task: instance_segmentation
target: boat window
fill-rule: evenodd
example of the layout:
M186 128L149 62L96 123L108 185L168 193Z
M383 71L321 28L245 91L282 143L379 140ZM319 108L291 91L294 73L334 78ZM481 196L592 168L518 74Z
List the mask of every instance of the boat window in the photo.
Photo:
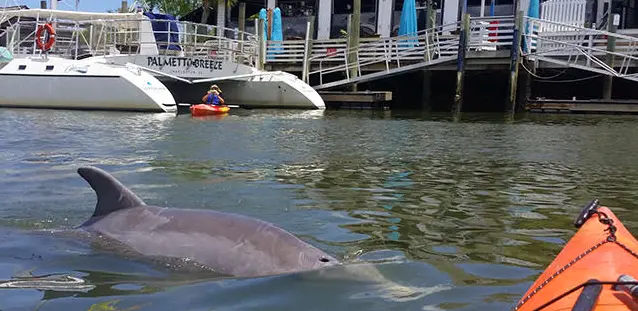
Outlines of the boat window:
M52 65L47 65L46 68L47 71L53 70L54 66Z
M19 65L18 70L25 70L26 69L26 65Z

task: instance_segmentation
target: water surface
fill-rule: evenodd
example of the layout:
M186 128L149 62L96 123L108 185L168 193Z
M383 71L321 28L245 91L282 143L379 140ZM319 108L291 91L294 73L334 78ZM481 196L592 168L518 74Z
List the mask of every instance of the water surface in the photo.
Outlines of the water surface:
M128 113L1 109L0 118L0 281L33 275L71 275L85 280L89 289L65 292L33 289L0 289L0 310L448 310L509 310L574 233L573 221L583 205L595 198L610 206L632 232L637 229L638 161L638 119L628 116L528 115L511 119L498 115L466 115L455 121L451 116L410 112L237 110L225 117L197 119L186 116ZM108 170L150 204L187 208L212 209L243 214L270 221L345 261L357 258L377 262L377 268L390 280L422 291L410 299L385 296L367 283L305 279L293 276L215 280L176 272L168 268L104 252L83 241L35 233L40 230L72 228L87 219L93 211L96 195L75 170L81 165L94 165Z

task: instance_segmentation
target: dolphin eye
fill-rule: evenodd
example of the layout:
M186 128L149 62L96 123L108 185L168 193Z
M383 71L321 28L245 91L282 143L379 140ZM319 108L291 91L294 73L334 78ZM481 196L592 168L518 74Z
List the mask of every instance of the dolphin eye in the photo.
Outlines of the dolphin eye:
M321 262L329 262L330 260L328 258L322 257L319 259Z

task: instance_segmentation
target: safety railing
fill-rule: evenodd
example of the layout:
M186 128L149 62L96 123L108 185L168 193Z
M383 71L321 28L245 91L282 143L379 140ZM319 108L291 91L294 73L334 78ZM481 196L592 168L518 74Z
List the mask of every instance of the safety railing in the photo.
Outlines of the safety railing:
M636 74L629 74L629 68L638 64L638 38L618 33L613 33L590 28L586 28L533 18L526 17L527 28L523 35L522 55L531 60L540 60L554 63L569 67L574 67L600 73L638 81ZM612 52L606 48L609 37L615 39L615 48ZM545 29L559 29L562 31L539 31ZM614 66L610 65L613 59Z
M470 33L469 48L472 49L482 51L486 50L509 49L512 44L515 25L515 20L514 16L499 16L497 17L472 17L470 20Z
M232 29L200 24L170 20L152 20L141 18L139 19L116 19L108 20L104 19L90 20L56 20L54 24L56 35L55 44L47 54L70 58L119 54L139 54L143 49L148 48L160 55L173 55L187 57L203 57L217 59L224 59L254 64L259 54L257 35ZM37 27L44 24L46 20L18 20L10 25L0 33L0 43L7 47L14 55L36 55L41 53L35 44ZM154 30L151 25L157 23L170 23L178 27L163 27L167 30ZM227 38L228 33L238 38Z
M345 74L347 81L355 77L351 73L358 77L371 66L380 66L386 71L417 62L425 62L434 60L446 55L454 55L458 46L458 37L451 35L442 35L442 29L452 27L456 24L444 25L420 31L415 34L378 39L372 42L362 43L351 49L341 49L330 55L326 54L312 56L309 60L311 64L316 63L319 69L308 71L308 81L312 75L318 75L321 85L325 75L340 72Z
M471 18L471 32L468 48L472 50L486 50L507 49L511 46L515 24L513 16L500 16L496 17ZM294 40L274 41L268 40L266 51L266 62L273 64L279 63L302 64L305 56L305 40ZM325 40L312 40L312 48L309 59L312 64L343 63L348 47L346 38ZM391 37L389 38L361 38L359 44L366 49L359 52L359 59L363 61L385 58L389 50L398 51L402 50L402 46L397 43L402 40L401 37ZM439 40L454 40L458 44L458 35L448 33L451 29L458 29L459 22L437 27L438 31L437 35ZM412 53L403 53L403 61L421 61L424 57L417 52ZM441 55L454 55L457 48L447 44L441 47ZM426 44L424 31L420 31L415 39L421 47Z

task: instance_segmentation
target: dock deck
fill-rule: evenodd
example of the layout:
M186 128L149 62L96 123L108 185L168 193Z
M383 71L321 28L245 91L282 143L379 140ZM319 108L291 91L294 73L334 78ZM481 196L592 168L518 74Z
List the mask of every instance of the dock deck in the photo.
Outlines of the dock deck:
M308 37L304 40L266 41L264 63L266 69L301 73L302 78L317 90L323 90L385 78L414 71L458 70L461 61L463 70L484 70L489 69L512 70L512 64L521 60L529 61L535 68L574 68L638 82L638 75L629 72L638 68L638 37L629 32L610 32L534 18L521 16L518 27L515 16L477 17L468 17L469 21L437 26L420 31L414 35L383 38L363 38L354 43L345 38L325 40L314 40ZM459 53L459 46L465 46L464 53ZM521 25L531 25L532 32ZM512 53L513 46L520 53ZM611 48L607 42L613 42ZM614 62L608 61L613 56Z
M352 109L390 109L389 103L392 101L392 92L388 91L359 91L355 92L327 91L319 91L319 93L326 104L327 108Z
M526 103L525 108L526 111L535 112L548 112L571 113L611 113L634 114L638 114L638 100L615 100L611 99L607 100L603 99L589 100L577 100L544 99L540 100L530 100Z

